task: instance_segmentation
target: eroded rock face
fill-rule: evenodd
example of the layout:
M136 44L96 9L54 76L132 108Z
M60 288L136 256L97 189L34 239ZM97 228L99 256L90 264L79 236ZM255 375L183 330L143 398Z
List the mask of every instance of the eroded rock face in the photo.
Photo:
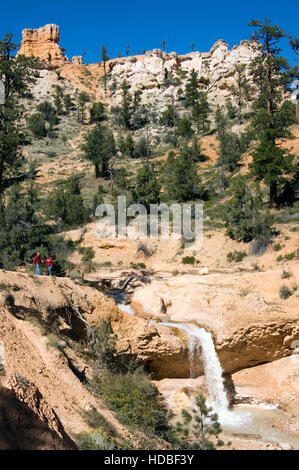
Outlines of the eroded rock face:
M22 32L22 36L21 47L19 53L27 57L31 57L33 56L50 63L56 65L62 64L67 61L63 53L58 44L59 42L59 26L52 24L47 25L36 29L24 29Z
M189 377L190 372L189 367L189 352L188 345L183 336L179 337L170 329L162 325L150 323L144 319L133 316L119 310L117 307L109 312L103 313L100 305L98 310L98 317L110 322L113 332L117 334L118 339L117 344L117 350L120 355L133 355L140 361L145 364L149 371L153 373L155 378L158 379L165 377ZM203 373L203 368L200 362L197 367L197 374Z
M208 53L194 52L184 55L179 55L175 52L167 53L158 49L148 51L142 56L129 57L111 61L110 66L112 79L120 83L125 80L130 84L132 93L138 90L142 92L142 104L150 104L162 111L174 100L180 101L180 89L184 89L187 75L193 68L197 73L203 88L208 94L208 100L215 104L223 104L229 93L229 86L234 85L234 66L238 64L248 65L258 53L257 44L252 41L241 41L240 45L234 47L230 50L224 40L218 40ZM117 104L121 99L121 87L117 86L114 97Z
M279 269L277 272L271 271L271 276L267 273L247 273L234 275L210 274L203 276L195 276L189 275L181 276L165 281L155 280L149 285L138 287L133 296L133 305L139 306L139 314L145 314L154 318L163 318L177 322L192 322L204 327L212 333L219 358L224 371L229 373L266 362L274 361L292 354L292 345L299 340L298 299L295 295L287 301L276 300L273 291L273 286L278 293L281 279ZM160 312L161 297L168 306L163 316Z
M76 449L76 445L65 433L63 427L55 413L46 403L34 384L29 384L20 392L20 386L16 386L18 391L8 389L0 385L0 450L72 450ZM53 429L55 426L59 432ZM20 398L17 396L21 394Z

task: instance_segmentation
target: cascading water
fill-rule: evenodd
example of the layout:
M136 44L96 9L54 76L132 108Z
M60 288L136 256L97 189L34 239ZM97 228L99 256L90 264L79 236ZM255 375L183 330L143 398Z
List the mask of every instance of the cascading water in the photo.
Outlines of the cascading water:
M216 352L211 334L203 328L193 324L186 323L162 322L163 325L177 328L182 330L190 336L189 346L190 354L190 376L192 377L191 372L194 372L194 359L198 355L194 354L196 350L196 339L200 341L202 352L202 356L204 367L206 382L209 398L209 403L218 414L220 419L229 413L229 402L225 391L223 378L222 375L222 369Z
M182 330L189 336L190 372L190 378L196 377L196 368L197 362L200 356L199 351L200 346L209 398L208 403L218 415L219 420L222 426L223 430L236 433L241 432L245 432L254 436L260 435L261 440L267 442L273 442L292 443L296 449L299 449L299 442L298 437L288 434L274 428L271 420L273 415L277 419L281 418L277 410L270 410L272 416L268 416L269 410L257 409L248 410L239 408L229 409L229 403L226 394L222 374L222 370L213 341L212 335L203 328L191 323L161 322L165 326L176 328ZM135 315L133 308L129 305L120 302L119 307L131 315Z

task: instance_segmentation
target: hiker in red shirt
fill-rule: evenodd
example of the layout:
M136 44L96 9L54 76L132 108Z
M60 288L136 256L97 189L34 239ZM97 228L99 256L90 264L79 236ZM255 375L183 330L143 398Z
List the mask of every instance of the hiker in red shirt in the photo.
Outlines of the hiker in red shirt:
M40 264L42 261L40 255L40 254L38 251L34 257L33 262L33 263L35 266L35 273L36 275L40 275Z
M53 275L51 274L53 265L53 260L51 256L48 256L46 260L46 267L48 268L48 272L49 276Z

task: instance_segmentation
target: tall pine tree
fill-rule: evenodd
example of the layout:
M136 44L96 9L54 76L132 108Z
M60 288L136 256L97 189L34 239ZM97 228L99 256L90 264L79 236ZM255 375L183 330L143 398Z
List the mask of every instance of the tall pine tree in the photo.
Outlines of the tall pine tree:
M260 42L260 53L253 61L251 65L251 74L257 95L254 105L254 115L252 123L258 138L258 143L253 154L253 161L250 166L253 175L258 181L262 181L269 186L269 196L270 206L277 204L279 184L283 181L285 176L292 172L292 165L293 155L279 144L279 139L290 137L289 126L295 122L295 110L292 104L284 100L284 94L287 90L290 82L289 65L286 59L280 56L279 41L286 36L284 31L276 25L271 25L266 18L263 23L254 19L250 24L255 28L253 39Z

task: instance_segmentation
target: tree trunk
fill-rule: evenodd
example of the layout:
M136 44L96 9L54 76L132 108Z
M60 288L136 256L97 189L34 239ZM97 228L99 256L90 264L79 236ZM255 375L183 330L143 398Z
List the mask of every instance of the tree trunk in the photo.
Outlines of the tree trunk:
M270 183L270 207L272 207L277 204L278 194L277 195L278 191L277 181L275 181Z
M98 178L100 177L100 173L99 164L97 163L95 163L95 177Z
M298 125L299 123L299 92L297 96L296 111L296 119Z

